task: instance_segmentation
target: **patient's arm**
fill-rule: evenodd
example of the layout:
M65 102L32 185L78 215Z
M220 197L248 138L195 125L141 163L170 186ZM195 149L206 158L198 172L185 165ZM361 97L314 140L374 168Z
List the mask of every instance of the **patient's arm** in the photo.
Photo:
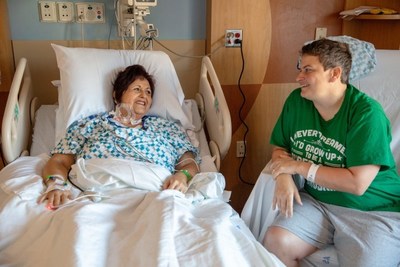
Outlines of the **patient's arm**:
M176 170L174 174L167 178L163 185L163 189L174 189L182 192L186 192L188 188L188 183L192 177L198 173L199 169L192 152L185 152L179 160L177 165L175 166L175 170Z
M65 182L67 179L69 170L75 161L75 156L70 154L54 154L49 160L44 167L42 174L43 179L45 184L49 187L53 183L57 182L46 177L52 176L56 176L62 178ZM54 208L60 205L65 203L72 198L71 190L64 190L66 191L58 190L54 190L49 192L45 195L40 198L38 202L39 204L46 200L50 208Z
M49 160L44 167L42 175L44 178L49 175L60 175L65 179L63 180L67 180L68 172L75 161L75 156L71 154L54 154Z

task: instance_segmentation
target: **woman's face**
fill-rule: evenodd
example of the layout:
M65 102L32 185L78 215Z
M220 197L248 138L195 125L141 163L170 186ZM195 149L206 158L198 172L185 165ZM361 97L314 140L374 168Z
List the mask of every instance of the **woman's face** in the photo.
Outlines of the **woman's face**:
M121 99L121 103L124 103L130 105L131 109L135 114L135 119L139 119L146 115L150 108L152 103L152 93L150 85L147 79L143 78L138 78L128 86L127 90L123 93Z
M318 56L304 55L303 54L299 68L299 73L296 78L296 81L300 84L301 88L301 96L307 99L312 101L317 100L326 96L329 92L329 83L331 75L331 69L324 71L323 65L320 62Z

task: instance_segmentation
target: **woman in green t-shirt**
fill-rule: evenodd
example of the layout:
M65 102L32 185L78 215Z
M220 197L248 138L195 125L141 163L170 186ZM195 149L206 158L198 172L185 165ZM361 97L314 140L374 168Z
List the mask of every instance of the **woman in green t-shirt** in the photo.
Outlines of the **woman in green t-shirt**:
M265 235L264 244L268 250L274 253L288 266L297 266L299 260L326 246L334 244L338 253L338 258L340 266L398 266L400 262L400 180L390 148L391 134L390 124L380 104L348 83L348 79L352 62L350 50L346 44L326 39L322 39L303 46L299 66L299 73L296 79L300 87L292 92L286 101L282 111L272 133L271 142L274 146L270 170L276 182L273 204L281 212ZM291 175L299 175L305 178L304 188L298 190Z

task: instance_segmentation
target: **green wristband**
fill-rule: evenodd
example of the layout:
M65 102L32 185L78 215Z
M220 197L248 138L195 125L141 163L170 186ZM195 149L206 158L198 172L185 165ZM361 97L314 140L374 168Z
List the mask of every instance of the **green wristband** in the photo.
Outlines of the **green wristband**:
M187 182L191 182L190 181L193 177L191 175L188 170L184 169L178 171L182 172L186 177L187 178Z

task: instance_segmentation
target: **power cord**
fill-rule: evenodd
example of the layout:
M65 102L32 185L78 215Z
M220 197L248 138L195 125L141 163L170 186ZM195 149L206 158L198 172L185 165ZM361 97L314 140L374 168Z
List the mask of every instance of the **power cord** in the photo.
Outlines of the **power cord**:
M241 159L238 174L239 172L239 180L246 184L254 186L256 184L247 181L242 177L241 172L244 161L245 161L247 148L246 142L246 138L249 131L249 128L244 119L242 116L242 111L245 105L246 99L245 95L241 87L241 81L245 67L245 62L243 52L242 43L240 40L240 48L242 63L242 68L239 76L238 83L238 87L243 99L242 103L239 109L239 117L241 122L244 126L246 130L245 131L243 138L244 148L244 154L242 158Z

